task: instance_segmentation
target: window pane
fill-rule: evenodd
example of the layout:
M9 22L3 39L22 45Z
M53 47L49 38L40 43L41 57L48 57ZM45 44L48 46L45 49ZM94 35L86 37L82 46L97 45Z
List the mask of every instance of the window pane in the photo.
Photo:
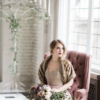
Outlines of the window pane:
M99 23L95 22L94 22L93 26L94 24L93 28L94 26L93 33L93 34L97 34L98 33L98 29Z
M100 21L98 24L98 30L97 31L99 32L97 32L100 36Z
M68 41L71 43L73 43L74 38L73 33L70 32L70 37L68 38L73 38Z
M77 44L70 44L69 49L73 50L73 47L75 51L76 50L77 52L78 46Z
M93 47L97 47L98 46L97 42L98 44L98 36L97 35L93 35L93 41L92 45Z
M70 0L71 4L70 7L71 5L71 9L76 8L88 8L88 6L89 0Z
M100 7L100 3L99 0L94 0L94 2L93 0L94 8L96 8Z
M71 4L70 2L71 6L70 13L70 18L69 25L70 23L69 28L69 49L74 50L81 52L86 52L87 38L86 39L87 35L87 31L88 17L88 1L90 0L71 0Z
M94 59L98 58L95 56L97 56L97 52L96 48L92 48L92 53L93 51L92 56L92 58Z
M100 35L98 35L98 47L100 50Z
M69 50L70 48L72 51L73 47L73 44L70 44L69 46Z
M94 1L93 5L94 3L93 8L93 25L94 23L93 29L93 33L92 34L93 38L92 47L92 51L93 59L100 60L100 0L94 0Z
M99 60L100 62L100 48L98 48L97 51L97 60Z
M86 52L86 47L81 45L78 46L78 51L81 52Z

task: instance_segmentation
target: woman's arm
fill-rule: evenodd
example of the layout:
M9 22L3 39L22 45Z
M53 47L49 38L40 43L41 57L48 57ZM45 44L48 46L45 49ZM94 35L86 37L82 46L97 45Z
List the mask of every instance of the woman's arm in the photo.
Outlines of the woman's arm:
M70 81L65 84L61 87L60 86L59 90L62 91L69 89L73 84L73 79L70 80Z
M69 82L60 87L60 88L56 89L54 88L50 90L53 92L60 92L68 89L72 86L73 82L73 80L72 78Z

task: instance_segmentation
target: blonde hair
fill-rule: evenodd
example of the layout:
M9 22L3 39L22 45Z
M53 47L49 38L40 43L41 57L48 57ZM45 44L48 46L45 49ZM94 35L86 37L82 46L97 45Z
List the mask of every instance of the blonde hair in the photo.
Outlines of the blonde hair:
M50 53L52 54L53 53L53 49L54 49L57 43L59 43L63 45L64 51L62 56L61 59L65 59L67 52L66 48L64 44L61 40L57 39L58 40L53 40L50 44Z

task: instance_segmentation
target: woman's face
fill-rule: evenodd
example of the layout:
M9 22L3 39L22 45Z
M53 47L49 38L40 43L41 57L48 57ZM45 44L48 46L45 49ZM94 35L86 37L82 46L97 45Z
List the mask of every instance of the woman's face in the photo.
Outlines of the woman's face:
M58 57L62 57L64 50L64 48L62 44L61 43L57 43L54 49L53 50L53 55L57 56Z

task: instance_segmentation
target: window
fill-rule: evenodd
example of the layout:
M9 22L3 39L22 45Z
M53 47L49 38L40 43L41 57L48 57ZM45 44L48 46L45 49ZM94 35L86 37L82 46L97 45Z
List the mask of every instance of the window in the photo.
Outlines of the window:
M67 35L67 39L66 37L67 43L67 46L68 50L74 50L85 53L92 55L92 64L95 64L95 69L97 64L100 70L100 27L99 29L100 25L100 0L67 0L67 5L66 3L67 9L66 11L67 15L67 32L66 30ZM62 0L63 3L61 7L60 5L59 12L60 14L58 15L61 15L64 9L65 0ZM59 36L57 37L63 40L65 37L61 37ZM65 34L65 33L63 33L59 32L58 35L61 34ZM61 9L61 8L63 8L62 12ZM58 4L61 5L61 4L62 3ZM63 19L64 21L64 18Z
M100 0L94 0L94 1L93 5L94 3L93 7L92 11L93 9L93 30L92 35L93 39L92 44L91 50L92 48L92 53L93 59L99 61L100 61ZM95 62L96 61L94 61L94 62Z
M87 42L87 36L88 28L87 30L88 22L88 9L89 11L88 6L88 0L87 1L85 0L77 0L73 2L73 0L71 0L70 5L70 11L69 26L69 49L70 49L82 52L86 52Z
M2 80L2 20L0 19L0 83ZM2 17L2 12L0 12L0 18Z

